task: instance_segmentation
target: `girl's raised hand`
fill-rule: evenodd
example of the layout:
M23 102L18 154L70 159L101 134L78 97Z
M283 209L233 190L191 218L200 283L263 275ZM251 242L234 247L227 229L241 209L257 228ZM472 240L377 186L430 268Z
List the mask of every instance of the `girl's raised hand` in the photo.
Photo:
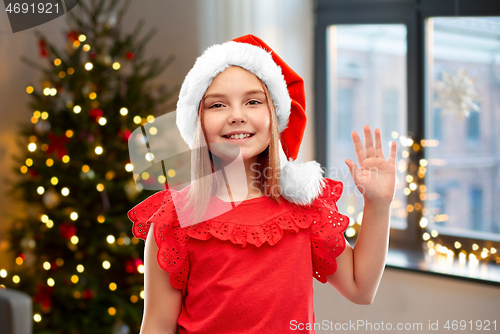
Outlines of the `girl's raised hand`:
M364 128L365 144L365 150L356 131L351 132L358 162L360 167L359 169L353 161L349 159L344 159L347 165L358 189L364 197L366 201L384 204L390 204L394 198L396 179L396 171L395 164L397 148L397 144L395 141L391 142L391 148L388 160L386 161L384 156L380 129L375 128L375 147L374 147L370 128L367 124Z

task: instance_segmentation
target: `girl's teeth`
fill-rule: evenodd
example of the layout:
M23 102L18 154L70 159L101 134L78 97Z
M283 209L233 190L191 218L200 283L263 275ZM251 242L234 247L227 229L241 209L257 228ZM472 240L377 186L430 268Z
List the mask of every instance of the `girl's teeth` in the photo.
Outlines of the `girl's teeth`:
M230 138L233 139L240 139L245 138L250 136L250 134L239 134L234 135L231 135Z

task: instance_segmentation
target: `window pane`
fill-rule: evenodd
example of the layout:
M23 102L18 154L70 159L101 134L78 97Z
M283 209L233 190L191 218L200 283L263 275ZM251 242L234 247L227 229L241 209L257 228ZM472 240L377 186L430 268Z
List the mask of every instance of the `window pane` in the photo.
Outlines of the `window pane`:
M333 25L328 28L327 56L328 96L328 165L327 176L344 182L344 194L339 204L339 209L352 217L355 221L359 221L359 215L363 210L364 201L355 184L344 161L347 157L358 164L351 135L352 131L356 131L364 143L363 126L370 125L373 137L375 128L381 129L385 159L389 159L390 141L403 139L407 134L407 84L406 80L407 64L407 36L406 26L401 24L363 24L359 25ZM407 206L406 197L403 193L407 162L404 158L397 162L398 172L397 190L391 213L391 228L406 228ZM398 158L404 149L403 145L398 144Z
M428 163L426 175L425 215L428 219L430 228L435 229L440 233L490 239L498 239L500 235L500 156L500 17L437 17L427 20L427 96L431 97L426 104L426 156Z

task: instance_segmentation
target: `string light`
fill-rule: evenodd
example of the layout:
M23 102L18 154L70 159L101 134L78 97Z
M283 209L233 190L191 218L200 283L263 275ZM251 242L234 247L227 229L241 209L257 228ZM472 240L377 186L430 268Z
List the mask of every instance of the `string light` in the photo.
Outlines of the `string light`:
M106 261L103 261L102 265L105 270L106 268L106 270L110 268L110 266L111 266L109 261L105 260Z
M87 71L88 71L92 70L93 66L94 65L90 62L87 62L84 66Z
M128 172L132 172L133 170L133 165L131 163L127 163L125 166L125 170Z
M123 116L127 115L128 113L128 109L124 107L123 106L120 110L120 114Z
M55 186L56 185L58 184L58 178L54 176L53 178L52 176L50 183L51 181L51 184Z
M32 94L34 90L35 89L31 86L28 86L26 90L26 91L28 94Z
M81 107L79 105L75 105L73 108L73 112L76 114L80 113L81 111Z
M116 62L114 62L112 66L113 69L116 70L120 69L121 66L120 63Z
M34 314L33 318L35 322L40 322L42 319L41 315L37 313L35 314Z

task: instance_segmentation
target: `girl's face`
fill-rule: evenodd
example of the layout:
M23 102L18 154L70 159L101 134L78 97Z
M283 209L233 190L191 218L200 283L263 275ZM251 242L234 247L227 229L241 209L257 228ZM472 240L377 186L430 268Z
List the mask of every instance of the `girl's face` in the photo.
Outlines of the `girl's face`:
M265 150L269 144L270 138L270 112L262 82L252 73L238 66L231 66L215 77L205 94L203 108L206 139L208 143L232 143L240 148L244 160L252 159Z

